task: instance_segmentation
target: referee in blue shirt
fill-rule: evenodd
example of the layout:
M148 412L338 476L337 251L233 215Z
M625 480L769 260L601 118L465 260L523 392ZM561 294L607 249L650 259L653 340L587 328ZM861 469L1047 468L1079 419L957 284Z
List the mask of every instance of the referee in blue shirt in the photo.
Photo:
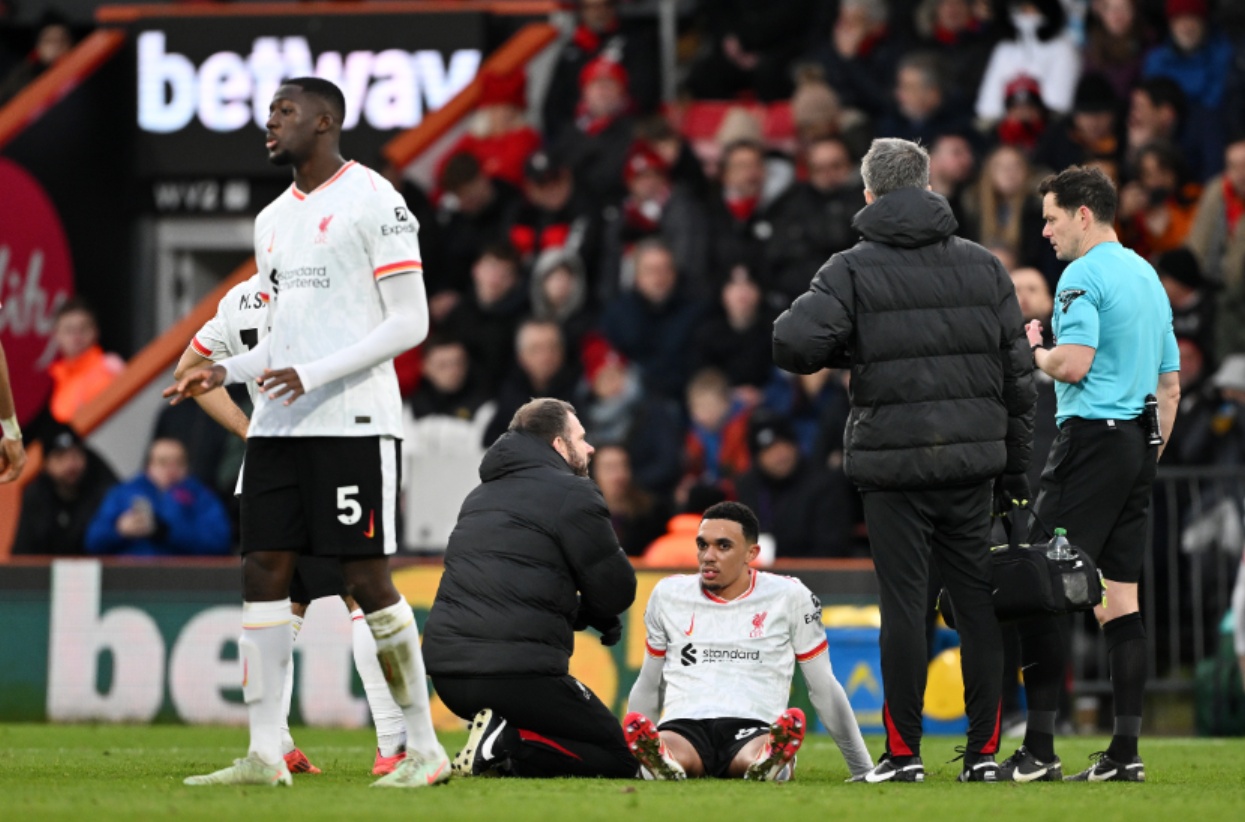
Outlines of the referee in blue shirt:
M1025 327L1038 367L1056 381L1058 432L1042 476L1036 508L1043 523L1066 529L1070 540L1096 560L1107 584L1106 604L1094 609L1107 641L1115 711L1113 738L1108 749L1069 781L1145 781L1138 749L1146 671L1146 641L1138 600L1151 489L1163 445L1152 445L1143 415L1147 395L1157 395L1162 440L1169 437L1179 402L1179 357L1170 304L1154 269L1143 258L1120 245L1113 227L1117 203L1116 188L1102 171L1074 166L1043 181L1038 191L1043 197L1044 232L1060 260L1071 261L1058 282L1053 318L1055 347L1043 350L1040 322ZM1065 670L1065 651L1056 617L1045 617L1021 624L1022 658L1029 713L1024 745L1001 766L1000 778L1018 781L1053 781L1062 777L1062 766L1054 751L1054 727L1061 680Z

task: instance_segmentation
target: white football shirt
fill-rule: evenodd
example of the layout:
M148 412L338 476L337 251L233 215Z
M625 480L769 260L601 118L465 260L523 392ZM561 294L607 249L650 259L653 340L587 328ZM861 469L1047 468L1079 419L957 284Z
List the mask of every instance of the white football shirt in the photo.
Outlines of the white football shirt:
M312 362L360 341L385 318L377 281L392 275L422 275L417 222L391 184L377 173L351 160L316 190L304 194L293 185L258 215L255 226L255 255L269 298L268 368L273 370ZM284 400L270 401L260 393L250 427L250 436L402 436L401 403L393 362L389 361L310 391L286 407Z
M698 574L667 577L655 586L645 611L648 655L664 659L662 721L677 719L741 718L772 722L788 707L795 661L805 662L827 652L828 644L822 623L820 602L805 585L796 579L750 569L751 582L746 592L730 602L702 589Z
M255 347L268 334L268 307L271 295L265 290L262 277L258 273L247 280L233 287L219 302L216 314L192 338L190 346L200 356L215 362L245 353ZM257 404L258 384L250 380L247 385L253 407Z

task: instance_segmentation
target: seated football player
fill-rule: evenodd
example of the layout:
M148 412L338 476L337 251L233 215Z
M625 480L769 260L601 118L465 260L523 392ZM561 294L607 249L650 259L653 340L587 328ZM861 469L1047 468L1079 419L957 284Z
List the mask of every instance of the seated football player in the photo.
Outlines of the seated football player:
M845 693L831 667L819 600L798 580L749 568L758 553L758 519L749 507L732 501L711 505L703 514L697 537L699 574L671 576L655 586L645 612L647 656L632 692L623 731L646 779L671 780L705 776L763 781L789 781L806 729L804 712L787 706L795 664L798 660L814 707L847 761L853 781L860 781L873 765Z

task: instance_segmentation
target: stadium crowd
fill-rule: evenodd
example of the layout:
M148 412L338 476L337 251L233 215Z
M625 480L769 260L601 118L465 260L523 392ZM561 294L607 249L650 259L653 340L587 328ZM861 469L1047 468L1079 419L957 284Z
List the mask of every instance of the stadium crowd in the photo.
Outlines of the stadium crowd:
M1155 263L1173 306L1182 359L1182 405L1165 463L1245 465L1245 18L1237 4L1207 0L794 0L701 2L681 39L680 100L662 107L655 26L614 0L579 0L577 26L558 54L544 100L531 100L525 75L484 76L482 98L461 139L438 162L435 190L402 190L418 217L433 329L428 341L397 363L416 444L443 435L442 420L467 421L477 454L499 436L518 407L536 395L572 401L598 453L593 468L625 551L638 557L688 514L730 497L752 507L777 557L845 557L868 552L860 501L841 468L849 385L846 371L796 377L772 366L771 325L831 255L856 243L853 217L864 204L858 161L873 137L917 139L930 150L932 187L950 201L962 235L989 247L1011 272L1025 317L1049 327L1060 264L1044 239L1037 183L1048 171L1082 163L1102 168L1120 187L1120 239ZM190 474L231 501L238 449L222 432L207 443L211 423L176 408L160 419L157 436L186 442ZM1033 486L1055 432L1050 381L1040 391ZM82 519L26 502L22 518L57 516L84 536L65 553L121 543L89 539ZM65 500L67 484L52 459L27 494ZM654 563L679 564L681 557L662 550ZM15 552L44 550L45 541L21 543ZM71 493L95 506L103 492ZM526 120L529 109L541 111L540 130ZM44 446L51 453L61 432L51 429Z

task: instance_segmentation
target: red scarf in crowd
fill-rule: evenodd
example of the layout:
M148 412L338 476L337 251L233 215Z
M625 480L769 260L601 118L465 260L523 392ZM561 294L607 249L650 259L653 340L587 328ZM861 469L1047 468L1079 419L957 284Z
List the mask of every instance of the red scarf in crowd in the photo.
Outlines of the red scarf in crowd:
M759 201L759 197L728 197L724 198L725 205L737 222L745 222L749 220L755 211Z

